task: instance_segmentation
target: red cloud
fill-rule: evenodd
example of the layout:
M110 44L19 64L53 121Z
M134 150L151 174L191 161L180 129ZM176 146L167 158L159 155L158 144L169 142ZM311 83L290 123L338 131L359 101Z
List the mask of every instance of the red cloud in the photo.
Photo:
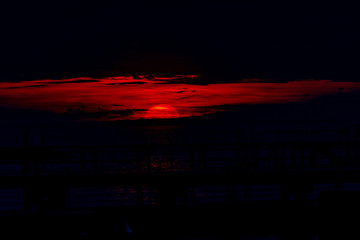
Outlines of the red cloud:
M68 112L69 109L76 109L76 106L81 106L81 111L85 113L105 113L98 115L100 120L139 119L144 117L147 112L143 110L150 109L153 105L168 104L176 109L180 117L199 116L220 111L216 106L225 105L252 104L279 104L293 102L306 101L320 96L338 93L340 88L342 93L360 91L360 83L354 82L335 82L328 80L311 80L293 81L278 83L255 80L249 80L232 83L219 83L204 85L196 85L197 75L178 75L173 77L154 77L148 78L144 76L139 77L123 76L98 79L88 78L83 78L56 80L41 80L21 82L0 82L0 106L6 107L36 109L62 113ZM132 110L131 114L121 114L127 109ZM131 84L140 82L142 84Z

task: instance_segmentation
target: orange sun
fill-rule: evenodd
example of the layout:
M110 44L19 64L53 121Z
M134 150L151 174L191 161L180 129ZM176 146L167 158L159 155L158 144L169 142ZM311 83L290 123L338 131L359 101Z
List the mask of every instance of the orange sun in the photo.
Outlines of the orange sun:
M176 118L180 117L180 116L177 111L174 107L168 104L162 104L158 105L155 105L150 108L147 112L145 116L145 119L149 119L160 118L164 119L165 118Z

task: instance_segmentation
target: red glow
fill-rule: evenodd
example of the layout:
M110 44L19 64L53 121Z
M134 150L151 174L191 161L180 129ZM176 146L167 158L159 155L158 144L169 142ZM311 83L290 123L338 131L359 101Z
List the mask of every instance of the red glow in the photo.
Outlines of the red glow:
M42 80L18 82L0 82L0 107L33 109L49 111L62 114L77 114L82 120L111 120L151 118L171 118L195 116L200 116L221 111L214 106L245 104L278 104L303 101L307 101L325 95L360 91L360 82L335 82L328 80L307 80L283 82L282 83L253 79L231 83L219 83L204 85L204 82L197 84L198 76L194 75L178 75L173 77L149 77L143 76L139 77L125 76L111 77L98 79L90 78L80 78L57 80Z
M146 115L145 116L146 119L160 118L164 119L165 118L179 118L180 116L178 113L175 108L170 105L166 104L160 104L162 105L157 105L153 106L148 110Z

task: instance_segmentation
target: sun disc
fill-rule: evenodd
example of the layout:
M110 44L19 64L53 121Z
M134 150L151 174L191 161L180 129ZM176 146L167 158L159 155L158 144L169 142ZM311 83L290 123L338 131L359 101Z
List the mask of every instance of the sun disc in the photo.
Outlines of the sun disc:
M147 112L145 116L145 119L152 119L156 118L160 119L175 118L181 117L180 116L177 111L174 107L168 104L158 104L160 105L155 105L150 108Z

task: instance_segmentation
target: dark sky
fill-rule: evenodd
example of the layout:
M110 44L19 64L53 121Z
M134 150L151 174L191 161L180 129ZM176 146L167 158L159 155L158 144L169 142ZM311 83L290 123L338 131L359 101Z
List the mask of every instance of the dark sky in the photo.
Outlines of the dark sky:
M343 80L358 80L359 49L360 38L357 7L343 3L296 3L292 1L285 3L269 1L247 1L239 3L182 3L178 1L172 1L165 5L152 2L144 3L137 2L127 3L112 1L107 2L99 1L94 3L86 2L81 3L41 2L34 3L30 1L23 3L13 1L0 4L1 37L0 44L0 76L2 81L47 78L60 78L99 74L166 73L181 73L202 74L215 77L230 78L248 77L269 78L317 78Z
M224 111L199 117L174 120L194 128L208 123L211 129L229 128L231 133L239 126L249 130L250 121L255 121L258 129L277 130L321 128L334 130L347 126L352 127L359 123L360 116L356 108L360 95L348 86L356 86L359 76L360 33L358 7L354 4L322 2L310 3L294 1L281 2L275 1L243 1L236 3L221 1L206 4L172 1L165 5L149 1L142 3L138 1L90 1L86 2L48 1L28 1L24 3L13 1L0 1L0 80L5 87L0 95L0 123L3 133L0 143L8 143L9 136L21 144L23 130L32 124L46 130L49 138L70 140L76 134L63 134L64 129L72 133L77 126L62 126L63 122L72 122L72 116L51 112L53 101L69 109L76 96L89 94L78 91L77 95L65 84L42 86L40 79L59 79L63 82L80 77L103 79L102 77L152 73L176 75L181 74L192 74L204 76L199 86L188 86L188 92L177 90L177 94L188 94L192 97L200 97L203 91L208 94L207 83L234 83L243 78L258 78L268 82L266 86L291 86L297 82L287 81L313 79L314 81L335 80L343 83L327 82L337 87L324 95L312 95L308 93L305 82L301 82L301 88L285 88L278 97L285 95L295 96L298 89L306 89L298 96L312 100L284 104L232 105L211 106ZM107 103L120 109L119 115L136 110L141 112L156 104L166 104L166 100L156 103L145 101L149 106L130 106L126 110L121 100ZM113 95L99 91L105 98L125 95L130 92L114 86L101 89L112 89ZM51 100L46 108L33 104L37 108L20 109L26 105L47 98ZM13 83L22 80L40 80L34 87L21 89L18 85L31 83ZM88 139L102 141L101 134L89 136L79 132L79 143ZM64 101L56 100L51 91L60 94L57 88L69 91L68 95L64 94ZM216 90L207 95L203 102L210 102L220 96L220 91ZM83 127L91 133L95 127L111 125L108 121ZM109 134L121 138L121 134L110 127ZM144 84L132 86L133 91L149 87ZM322 91L326 88L309 85L311 91ZM274 88L261 91L260 97L273 92ZM182 105L185 101L176 101L173 105ZM89 81L81 86L90 86L94 82ZM166 95L154 94L167 100ZM138 98L145 94L133 94ZM78 85L75 79L71 86ZM257 96L255 91L248 96ZM124 121L125 129L129 122ZM196 92L189 91L196 87Z

